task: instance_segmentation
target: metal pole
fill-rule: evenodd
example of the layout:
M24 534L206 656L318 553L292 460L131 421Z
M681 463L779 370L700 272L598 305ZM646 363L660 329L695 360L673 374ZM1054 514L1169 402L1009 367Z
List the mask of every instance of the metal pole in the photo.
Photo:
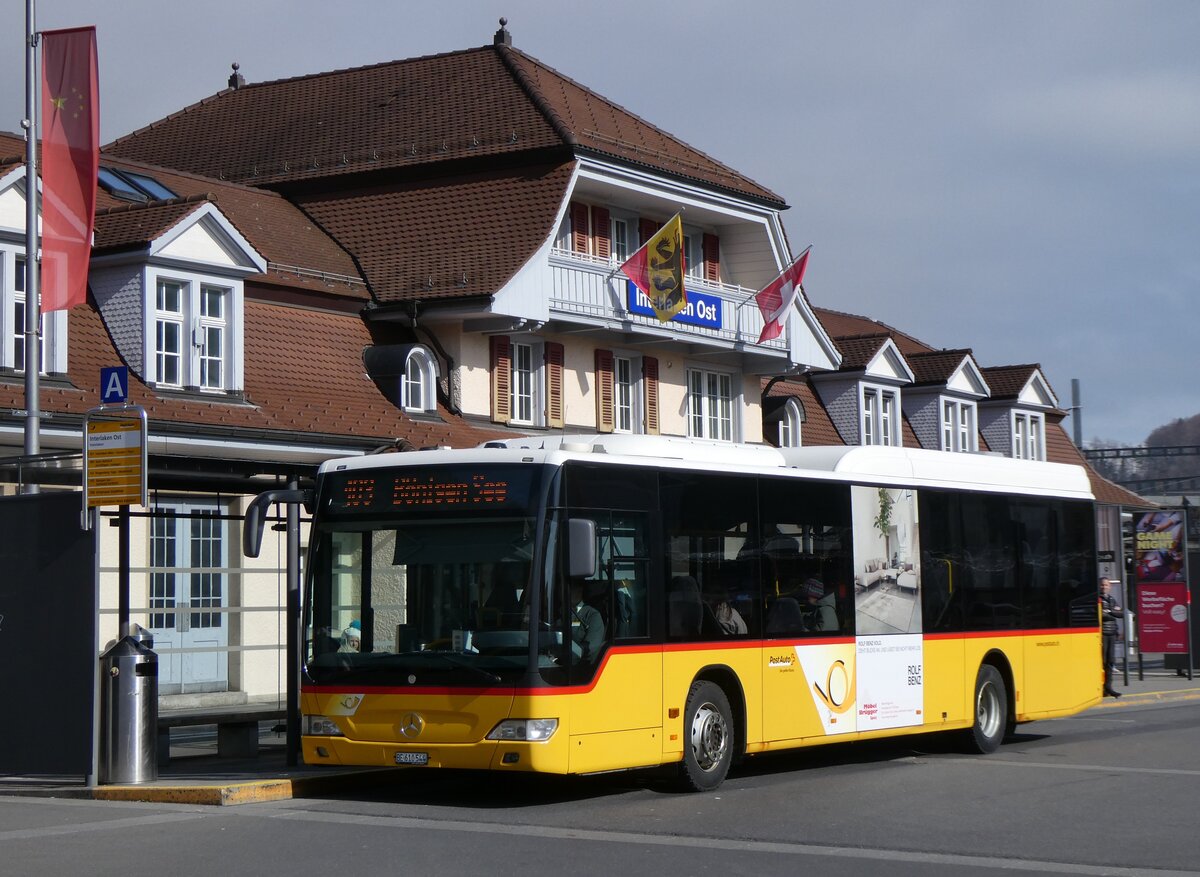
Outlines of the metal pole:
M26 116L23 122L26 138L26 244L25 277L25 394L26 417L24 436L24 455L29 456L38 454L40 449L39 422L40 418L39 379L41 360L40 330L40 283L38 232L39 200L37 165L37 133L38 125L36 48L38 41L35 24L35 0L26 0ZM38 493L38 484L24 484L23 493Z
M287 729L286 763L289 767L299 764L300 740L299 679L301 622L300 601L299 505L294 501L287 504L286 526L287 582L286 605L286 641ZM292 490L299 490L298 478L291 478L288 487Z
M119 540L118 601L118 640L129 632L130 610L130 510L128 504L121 504L119 508L118 517Z
M1074 443L1077 449L1082 449L1082 423L1080 383L1079 379L1071 378L1073 435Z

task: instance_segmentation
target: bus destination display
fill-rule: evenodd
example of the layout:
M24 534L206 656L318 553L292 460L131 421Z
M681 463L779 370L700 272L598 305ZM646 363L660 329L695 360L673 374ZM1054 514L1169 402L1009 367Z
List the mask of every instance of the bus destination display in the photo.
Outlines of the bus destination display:
M405 513L439 511L484 511L527 506L533 472L523 468L473 467L451 467L407 470L379 473L348 473L331 476L331 510L345 512L388 512Z

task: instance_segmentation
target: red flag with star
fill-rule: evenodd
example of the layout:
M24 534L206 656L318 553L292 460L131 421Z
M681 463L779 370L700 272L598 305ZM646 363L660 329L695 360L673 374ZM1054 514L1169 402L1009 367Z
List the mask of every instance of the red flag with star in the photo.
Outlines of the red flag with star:
M43 32L41 36L43 69L42 88L42 312L67 309L85 302L95 209L99 148L98 71L95 27L89 27Z

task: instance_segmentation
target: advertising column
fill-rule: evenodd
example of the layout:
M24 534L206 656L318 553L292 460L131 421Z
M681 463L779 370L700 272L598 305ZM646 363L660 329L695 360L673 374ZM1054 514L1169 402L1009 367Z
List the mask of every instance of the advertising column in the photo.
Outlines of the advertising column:
M1163 509L1152 512L1134 513L1134 525L1135 579L1137 594L1137 618L1139 634L1139 655L1163 653L1167 661L1182 669L1182 665L1171 661L1169 656L1186 655L1187 678L1192 678L1192 646L1189 621L1190 611L1186 535L1186 517L1184 509Z

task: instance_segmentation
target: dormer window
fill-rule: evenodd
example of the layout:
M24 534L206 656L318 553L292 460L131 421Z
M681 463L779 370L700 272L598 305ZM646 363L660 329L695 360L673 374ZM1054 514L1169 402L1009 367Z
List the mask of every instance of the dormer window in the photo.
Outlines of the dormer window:
M227 285L197 277L175 276L158 276L154 278L155 291L151 330L148 334L153 346L148 352L149 381L160 387L174 389L191 389L209 393L240 391L240 357L237 350L237 325L240 315L240 285Z
M1017 459L1037 460L1045 461L1044 427L1044 417L1039 413L1014 411L1012 423L1013 447L1013 457Z
M977 433L975 423L975 403L943 398L942 405L942 451L969 452L977 450Z
M888 388L867 386L862 388L861 405L861 445L900 446L899 411L898 391Z
M782 448L791 447L800 447L802 443L801 427L803 418L799 403L794 399L788 399L784 405L778 424L778 446Z
M25 326L26 316L26 262L24 254L0 248L0 345L0 366L20 372L25 372L26 360ZM66 337L67 311L40 313L40 327L42 342L40 349L40 373L66 373Z
M406 361L402 387L402 406L405 411L416 413L432 412L436 407L436 362L426 348L416 345L409 353Z

